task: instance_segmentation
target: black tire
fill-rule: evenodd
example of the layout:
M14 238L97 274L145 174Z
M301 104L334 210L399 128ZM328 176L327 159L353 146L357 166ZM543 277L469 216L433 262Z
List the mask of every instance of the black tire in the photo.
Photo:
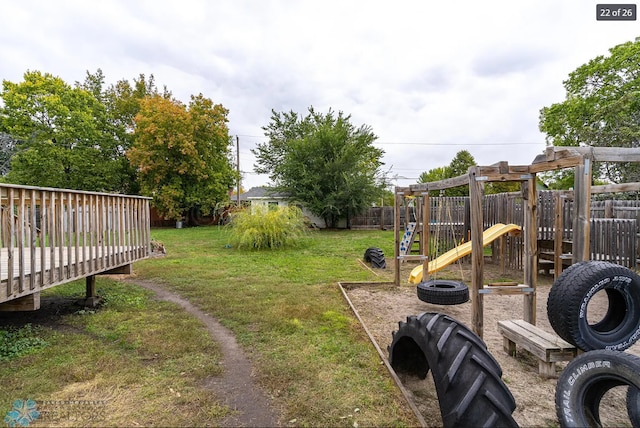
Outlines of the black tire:
M385 257L383 252L380 248L374 247L370 247L365 251L364 258L365 262L370 263L372 268L386 269L386 264Z
M462 282L450 280L429 280L421 282L417 285L417 295L420 300L429 303L441 305L453 305L465 303L469 301L469 293L468 286Z
M584 353L568 363L560 375L557 384L555 398L557 416L562 427L573 427L602 426L600 419L600 402L607 391L617 386L629 385L629 388L640 389L640 357L624 352L608 350L595 350Z
M635 387L629 386L627 394L627 403L626 401L627 408L627 412L630 420L633 427L640 427L640 389Z
M547 313L551 326L560 337L585 351L598 349L623 350L633 345L640 337L640 276L625 267L604 261L588 261L572 265L561 274L552 287L547 301ZM588 314L588 304L595 294L602 290L605 292L608 299L608 308L604 317L596 323L589 325Z
M424 379L431 370L437 394L444 427L465 426L518 426L511 414L515 408L515 399L501 379L502 371L498 363L488 351L485 343L477 335L454 319L446 315L438 313L424 313L418 316L409 316L406 322L399 322L399 330L394 332L392 342L388 349L390 364L397 373L404 373Z

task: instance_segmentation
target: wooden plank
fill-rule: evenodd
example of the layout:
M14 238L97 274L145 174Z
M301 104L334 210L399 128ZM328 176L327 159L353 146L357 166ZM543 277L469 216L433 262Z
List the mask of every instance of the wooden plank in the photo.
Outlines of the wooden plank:
M31 265L35 265L36 261L35 259L36 255L37 236L38 232L36 220L36 205L33 203L36 199L35 189L30 189L30 203L29 212L30 216L29 221L29 246L30 252L29 256ZM29 289L34 290L36 286L36 275L30 275L29 280Z
M467 186L469 184L468 173L460 176L432 182L416 184L409 186L410 191L413 193L418 193L439 190L444 190L455 187L463 186Z
M18 194L18 213L15 220L17 223L17 241L19 261L18 266L18 288L20 293L24 292L25 278L25 237L27 233L26 226L27 221L26 214L25 193L27 189L19 189Z
M46 266L46 253L45 249L47 244L47 235L49 232L47 223L48 219L47 211L48 207L47 200L47 192L42 190L40 198L41 202L40 209L40 222L41 226L40 235L40 243L39 247L40 253L40 266ZM46 283L46 278L44 270L40 273L40 280L39 287L43 287Z
M481 294L509 295L515 295L517 294L522 295L529 294L533 293L534 289L528 285L524 284L517 284L516 286L510 285L486 285L478 292Z
M8 213L7 217L9 222L8 257L7 269L9 290L7 295L13 295L16 291L14 285L14 257L15 235L15 222L13 218L14 210L14 189L10 188L8 191Z
M539 328L523 320L503 320L498 322L498 329L500 333L545 362L554 362L570 360L577 355L577 349L572 345L562 339Z
M40 292L36 292L10 301L0 303L0 312L32 311L40 308Z

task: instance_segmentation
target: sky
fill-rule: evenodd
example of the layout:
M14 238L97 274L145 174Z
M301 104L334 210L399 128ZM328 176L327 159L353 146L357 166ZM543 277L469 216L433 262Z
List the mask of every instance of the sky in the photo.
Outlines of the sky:
M19 83L27 70L53 74L71 84L83 80L87 72L103 71L107 86L123 79L131 81L140 74L153 75L159 88L167 87L177 99L187 103L191 95L201 94L228 108L230 134L238 137L243 189L269 184L268 176L255 174L252 147L266 140L262 128L270 123L271 111L306 113L311 105L317 112L343 111L355 126L368 125L378 138L375 145L385 151L383 161L394 185L405 186L416 182L422 172L449 164L459 151L468 150L480 166L505 161L512 165L528 165L546 148L545 135L538 130L540 108L565 100L563 82L572 71L615 46L640 36L640 21L596 21L596 2L581 0L460 0L456 1L302 0L0 0L0 79Z

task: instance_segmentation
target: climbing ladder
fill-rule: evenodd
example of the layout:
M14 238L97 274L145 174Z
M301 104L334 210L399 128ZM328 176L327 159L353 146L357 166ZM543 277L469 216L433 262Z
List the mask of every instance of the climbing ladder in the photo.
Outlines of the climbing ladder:
M415 239L416 228L417 222L409 222L406 227L403 237L400 243L400 255L409 255L411 251L411 248L413 244Z

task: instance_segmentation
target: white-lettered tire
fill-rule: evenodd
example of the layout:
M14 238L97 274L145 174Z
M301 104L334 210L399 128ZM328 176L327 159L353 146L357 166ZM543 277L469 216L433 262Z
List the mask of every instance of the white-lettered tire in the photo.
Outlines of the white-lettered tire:
M585 351L600 349L623 350L633 345L640 337L640 276L626 267L603 261L587 261L575 264L564 270L552 287L547 301L547 313L551 326L560 337ZM589 304L592 298L601 291L606 295L609 304L606 313L599 321L592 324L588 320Z
M561 427L578 427L603 426L600 417L601 402L606 393L614 387L627 385L631 388L640 388L640 357L625 352L609 350L594 350L585 353L569 362L558 378L555 397L556 411ZM633 420L633 413L628 411L630 420Z
M518 426L511 414L515 408L514 397L501 379L502 371L498 363L488 351L485 343L474 333L462 324L447 315L430 312L408 317L406 322L399 322L399 330L393 333L393 339L389 349L389 361L396 372L416 376L423 380L431 370L435 385L444 427L485 426L497 427L501 426L512 427Z

